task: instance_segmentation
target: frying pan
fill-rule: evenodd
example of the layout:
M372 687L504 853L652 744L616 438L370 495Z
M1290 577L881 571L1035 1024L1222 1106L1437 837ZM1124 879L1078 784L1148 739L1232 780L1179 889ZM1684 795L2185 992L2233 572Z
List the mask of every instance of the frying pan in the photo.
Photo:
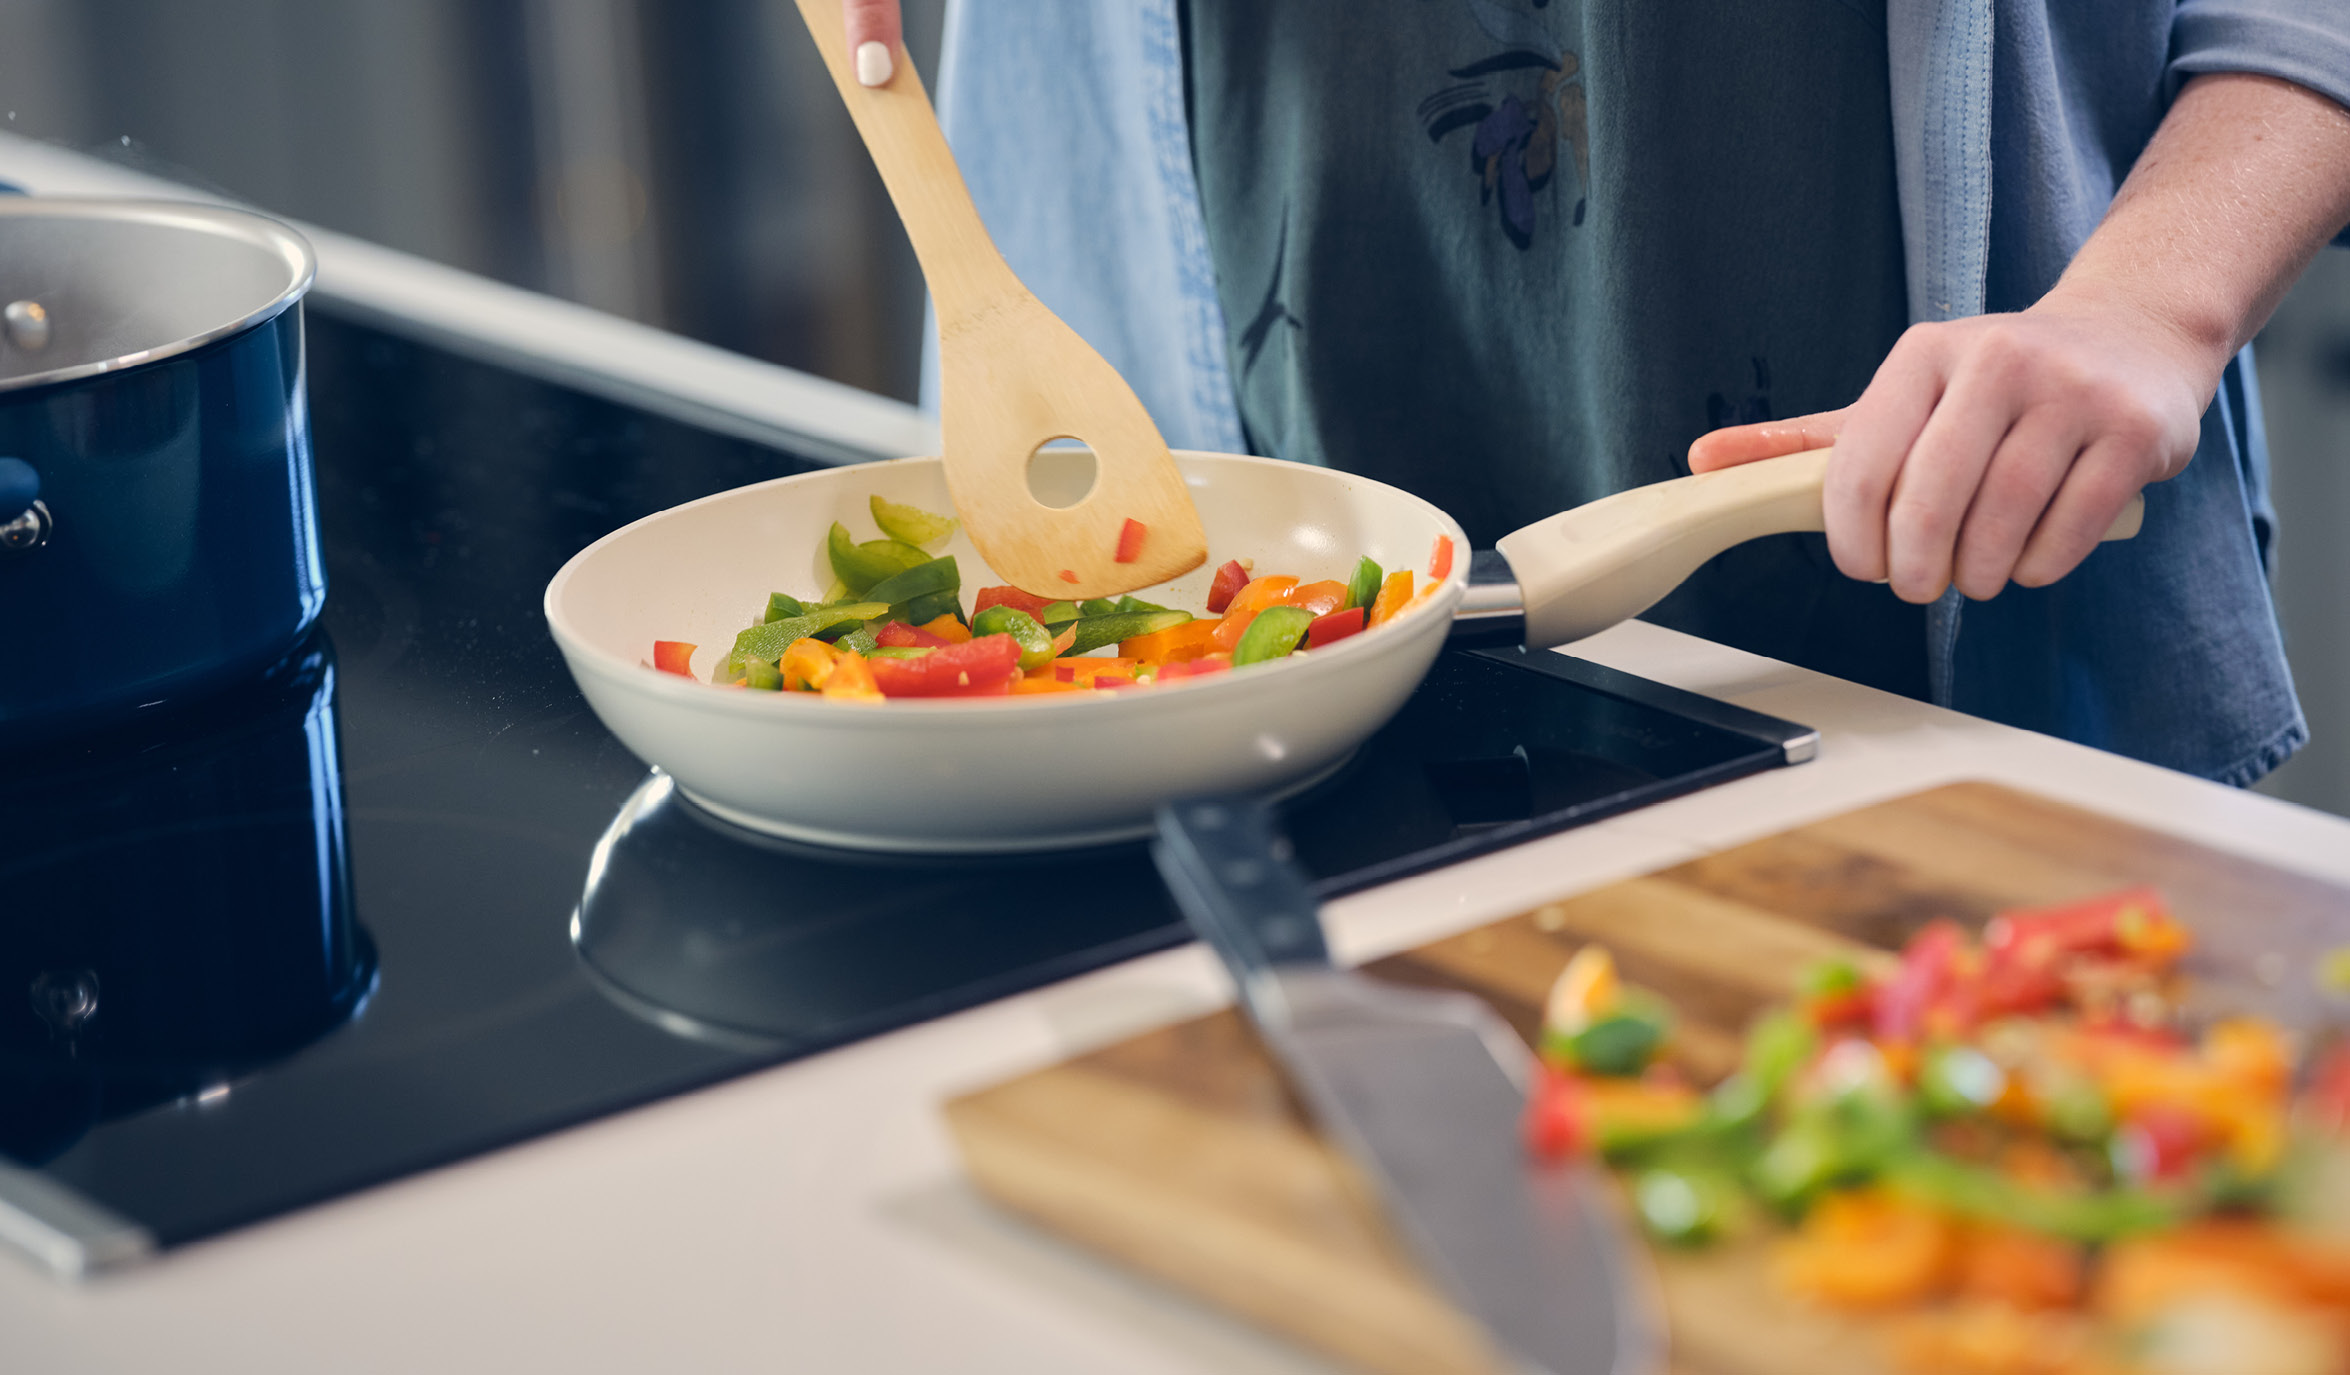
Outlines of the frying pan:
M1189 609L1203 606L1213 564L1246 556L1258 572L1344 580L1360 556L1425 575L1439 536L1462 552L1433 593L1382 627L1312 652L1202 680L1128 692L856 705L808 695L718 690L704 680L773 590L811 600L832 580L822 552L834 520L869 539L868 497L951 510L939 460L914 458L825 470L719 493L624 526L575 555L550 582L543 605L554 638L591 707L621 741L710 811L742 826L822 844L938 853L1062 848L1149 835L1154 807L1167 799L1227 792L1291 793L1330 774L1401 706L1443 647L1467 596L1467 539L1453 518L1415 495L1353 474L1263 458L1179 451L1176 457L1209 536L1210 564L1163 585L1147 599ZM1587 635L1643 610L1721 548L1768 532L1820 528L1821 451L1631 491L1539 522L1500 541L1524 593L1525 643L1541 648ZM1041 500L1074 502L1091 482L1091 458L1079 449L1040 451L1031 473ZM655 639L695 642L693 681L648 667ZM1000 581L959 530L945 551L957 557L966 594ZM1481 594L1479 611L1506 612L1507 600Z

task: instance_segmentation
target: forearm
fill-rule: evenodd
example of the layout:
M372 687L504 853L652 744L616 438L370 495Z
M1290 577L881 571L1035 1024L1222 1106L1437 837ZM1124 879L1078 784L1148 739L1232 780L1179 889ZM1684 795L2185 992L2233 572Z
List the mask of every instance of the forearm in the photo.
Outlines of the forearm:
M2304 87L2261 75L2223 73L2198 76L2187 84L2124 183L2104 219L2042 303L2050 308L2131 309L2174 337L2215 380L2229 358L2255 335L2312 257L2350 221L2350 110Z

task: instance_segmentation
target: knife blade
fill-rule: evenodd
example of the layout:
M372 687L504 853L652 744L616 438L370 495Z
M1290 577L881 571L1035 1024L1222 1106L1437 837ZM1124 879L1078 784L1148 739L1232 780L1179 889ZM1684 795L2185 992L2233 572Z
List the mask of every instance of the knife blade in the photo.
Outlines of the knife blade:
M1467 994L1402 987L1338 969L1331 963L1314 899L1265 805L1250 798L1175 803L1160 809L1154 859L1189 923L1232 972L1243 1006L1318 1124L1375 1181L1399 1232L1433 1279L1523 1369L1558 1375L1632 1375L1660 1368L1663 1347L1640 1273L1590 1168L1536 1161L1523 1149L1519 1128L1532 1057L1513 1031L1483 1001Z

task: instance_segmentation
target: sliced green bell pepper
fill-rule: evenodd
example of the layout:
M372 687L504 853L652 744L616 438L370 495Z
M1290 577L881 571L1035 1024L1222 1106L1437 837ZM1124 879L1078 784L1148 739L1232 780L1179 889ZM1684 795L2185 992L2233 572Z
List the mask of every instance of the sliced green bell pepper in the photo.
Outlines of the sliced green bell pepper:
M743 662L755 659L774 664L794 640L818 635L823 631L875 618L886 613L889 606L879 603L860 603L803 614L751 627L741 632L729 653L720 660L714 682L729 682L743 676Z
M1081 655L1110 644L1184 624L1194 619L1188 612L1168 611L1089 616L1075 621L1075 637L1066 654ZM1039 616L1040 621L1057 632L1061 628Z
M1053 634L1031 615L1014 607L998 604L982 610L972 619L971 628L975 637L1002 634L1009 634L1020 648L1019 665L1022 670L1032 672L1043 667L1054 659Z
M861 544L854 542L844 526L835 521L828 533L828 557L835 575L850 594L863 594L874 585L898 573L930 561L929 556L917 547L893 540L869 541Z
M958 590L960 583L958 565L952 556L926 560L897 572L867 587L863 595L865 600L896 604L933 593Z
M929 512L913 506L888 501L875 493L869 497L869 508L875 523L888 538L910 545L926 547L940 543L951 536L958 524L954 519Z
M866 621L845 632L833 642L836 648L868 657L878 647L877 634L877 622Z
M805 614L808 608L804 603L786 594L771 592L762 621L771 622Z
M1347 598L1340 610L1357 607L1368 609L1376 598L1384 575L1381 566L1366 556L1361 558L1349 580Z
M1114 610L1119 614L1129 614L1139 612L1164 612L1172 609L1160 605L1144 601L1131 595L1126 595L1117 600Z
M778 666L764 659L750 658L742 661L743 676L742 680L749 689L764 691L782 691L782 678Z
M1237 668L1286 656L1294 651L1314 619L1311 612L1295 607L1272 607L1259 612L1243 632L1233 651L1232 664Z

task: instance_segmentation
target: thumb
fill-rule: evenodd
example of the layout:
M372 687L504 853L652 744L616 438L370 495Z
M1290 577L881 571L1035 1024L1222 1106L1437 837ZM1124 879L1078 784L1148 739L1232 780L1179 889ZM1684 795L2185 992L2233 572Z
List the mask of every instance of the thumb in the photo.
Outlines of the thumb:
M1809 415L1718 429L1702 436L1692 444L1687 455L1691 471L1700 473L1829 446L1839 435L1849 407Z

